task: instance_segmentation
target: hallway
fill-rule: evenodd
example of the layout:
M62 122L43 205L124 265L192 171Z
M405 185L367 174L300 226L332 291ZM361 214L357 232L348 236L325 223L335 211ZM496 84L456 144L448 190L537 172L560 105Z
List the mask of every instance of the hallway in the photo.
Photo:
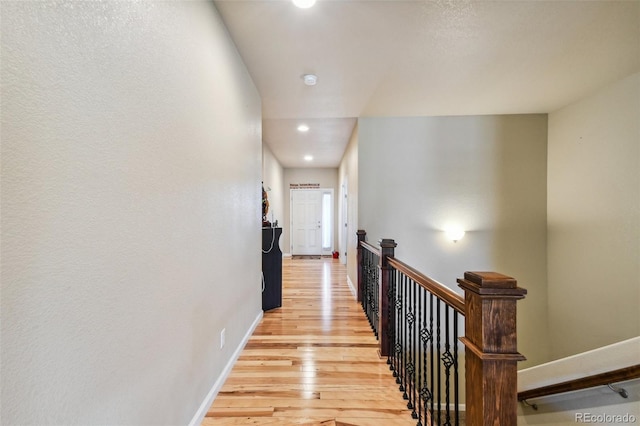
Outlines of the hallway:
M294 260L286 257L283 261L283 307L265 313L262 321L245 347L231 373L205 417L202 425L283 425L302 424L317 425L347 424L364 426L373 425L415 425L385 362L377 356L377 342L361 308L351 292L347 283L345 266L333 259L307 260Z

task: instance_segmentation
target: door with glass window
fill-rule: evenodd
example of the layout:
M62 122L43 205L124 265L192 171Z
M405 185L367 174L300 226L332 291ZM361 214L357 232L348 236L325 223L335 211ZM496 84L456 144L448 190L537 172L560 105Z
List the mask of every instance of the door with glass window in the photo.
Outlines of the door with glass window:
M332 246L332 191L319 189L293 189L291 193L291 255L316 255L331 254Z

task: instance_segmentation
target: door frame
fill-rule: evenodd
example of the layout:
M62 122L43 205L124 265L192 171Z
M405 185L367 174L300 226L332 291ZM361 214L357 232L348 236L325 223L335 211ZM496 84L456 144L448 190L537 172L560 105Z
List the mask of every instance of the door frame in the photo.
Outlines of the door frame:
M331 198L330 199L331 203L330 208L330 231L331 247L325 250L321 242L321 255L324 256L331 255L335 249L335 193L334 188L290 188L290 193L289 198L290 202L289 215L289 246L291 254L293 254L293 229L294 213L293 192L302 190L309 191L316 191L322 194L326 193L330 193ZM321 222L322 226L320 232L320 238L322 242L322 234L324 230L324 218L322 212L322 201L321 204Z
M342 184L341 188L342 190L340 208L340 220L338 232L339 236L339 249L340 253L339 259L342 264L346 264L347 260L348 222L348 182L345 180Z

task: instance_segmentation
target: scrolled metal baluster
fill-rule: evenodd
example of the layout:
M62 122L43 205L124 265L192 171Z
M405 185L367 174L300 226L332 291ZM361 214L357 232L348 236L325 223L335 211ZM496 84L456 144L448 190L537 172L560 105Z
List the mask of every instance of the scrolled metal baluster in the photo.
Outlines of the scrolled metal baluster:
M436 306L436 312L437 346L437 395L438 407L437 424L440 425L441 423L442 401L441 384L441 359L440 355L441 351L441 313L440 308L441 304L441 300L437 297Z
M376 296L375 291L376 283L374 270L378 267L375 263L375 258L372 254L371 259L369 272L370 292L370 300L369 298L370 304L369 308L370 316L370 320L375 336L378 337L376 326L375 317L375 300Z
M398 277L395 298L395 316L396 320L395 327L396 331L394 345L394 371L393 376L396 377L396 383L400 385L400 377L399 379L401 365L400 365L401 343L400 345L401 333L401 328L403 323L401 314L402 308L402 301L401 296L403 275L398 272Z
M364 312L367 317L368 321L371 322L369 312L370 288L370 258L371 254L367 251L364 255L363 275L364 283L363 289L364 293L362 303Z
M450 405L450 370L454 363L455 362L450 351L449 326L449 320L450 308L448 304L445 304L445 350L442 356L442 361L445 368L445 421L443 426L451 426Z
M458 361L458 313L454 311L453 316L453 323L454 321L453 329L454 337L453 335L454 349L454 393L455 415L455 424L458 425L460 424L459 415L459 392Z
M420 387L420 392L421 402L420 406L424 411L424 421L427 422L428 404L431 397L431 393L428 386L427 363L428 346L430 338L429 330L427 327L427 290L422 290L422 307L423 307L421 316L422 322L422 329L420 335L422 343L422 360L421 364L422 378L422 383Z
M362 270L362 281L363 279L362 288L362 299L360 303L366 316L366 304L367 280L366 272L367 258L368 253L365 249L361 249L363 250L362 257L362 262L361 266Z
M413 310L415 318L414 329L412 336L412 348L413 352L412 359L414 366L418 369L418 358L419 360L418 351L418 324L419 314L417 306L417 300L419 296L418 288L422 288L415 282L413 282ZM412 395L413 409L412 416L414 419L418 419L418 415L416 411L416 405L419 405L418 392L419 387L417 385L419 370L416 371L412 378Z
M435 399L433 393L435 389L434 384L435 373L434 364L434 344L433 340L434 326L433 316L434 314L434 295L430 293L430 323L429 328L431 337L429 345L430 351L430 395L431 393L430 402L430 411L431 425L434 426L434 417L435 409L434 405L435 403Z
M413 397L413 383L415 371L415 367L413 357L413 348L414 344L413 340L413 325L415 321L415 316L413 306L412 307L414 289L416 284L413 280L409 280L408 297L407 303L408 309L406 320L408 325L407 342L407 348L406 348L408 360L407 367L407 384L406 388L408 392L408 398L407 409L414 410Z
M376 259L377 257L373 253L369 253L367 268L367 316L375 336L378 338L378 334L376 318L376 288L377 284L376 277L377 268L378 268Z
M406 305L406 311L404 320L406 321L407 326L404 352L406 356L405 371L405 375L406 379L405 384L405 394L404 399L408 400L407 407L410 411L413 407L410 397L411 393L411 385L412 375L415 371L412 363L411 354L411 345L412 347L411 335L413 320L413 316L411 303L411 299L413 283L412 279L408 279L406 284L408 284L405 303Z
M379 314L380 316L379 307L380 306L379 299L379 293L380 283L379 268L376 266L373 273L374 277L374 311L373 309L374 315L374 323L376 331L376 336L379 336L379 333L383 330L378 330L379 324Z
M367 257L366 271L367 279L367 297L366 301L367 305L365 309L367 313L367 318L369 321L369 325L371 325L371 309L370 311L371 305L371 253L369 253Z
M408 396L406 392L406 368L407 364L406 353L407 331L406 315L407 311L406 307L407 291L407 277L403 275L403 283L402 306L402 322L403 326L401 348L401 354L402 360L400 373L401 377L401 383L399 389L403 394L403 399L408 399Z
M370 320L372 328L377 339L378 336L375 318L375 300L376 296L375 291L376 286L375 275L374 271L377 266L374 262L375 259L373 255L370 263L369 276L370 290L369 294L370 296L369 301L370 305L369 306Z
M392 356L395 340L395 332L394 327L395 321L394 317L395 311L395 290L396 270L395 272L390 274L390 281L387 296L386 294L388 311L387 314L389 318L387 322L388 344L388 350L387 363L393 372Z
M423 370L424 370L422 353L423 353L422 345L419 345L422 341L424 310L423 299L424 289L419 285L417 298L418 302L417 315L417 335L420 340L417 344L417 378L416 389L418 393L416 403L418 411L417 410L418 422L416 426L422 426L422 412L423 406L422 399L423 377Z

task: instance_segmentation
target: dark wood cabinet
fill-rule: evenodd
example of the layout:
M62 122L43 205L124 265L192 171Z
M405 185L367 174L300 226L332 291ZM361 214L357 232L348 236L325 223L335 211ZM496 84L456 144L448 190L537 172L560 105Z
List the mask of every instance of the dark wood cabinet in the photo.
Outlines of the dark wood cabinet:
M279 246L279 239L282 233L282 228L262 228L262 269L263 279L262 302L262 309L265 311L277 308L282 306L282 253Z

